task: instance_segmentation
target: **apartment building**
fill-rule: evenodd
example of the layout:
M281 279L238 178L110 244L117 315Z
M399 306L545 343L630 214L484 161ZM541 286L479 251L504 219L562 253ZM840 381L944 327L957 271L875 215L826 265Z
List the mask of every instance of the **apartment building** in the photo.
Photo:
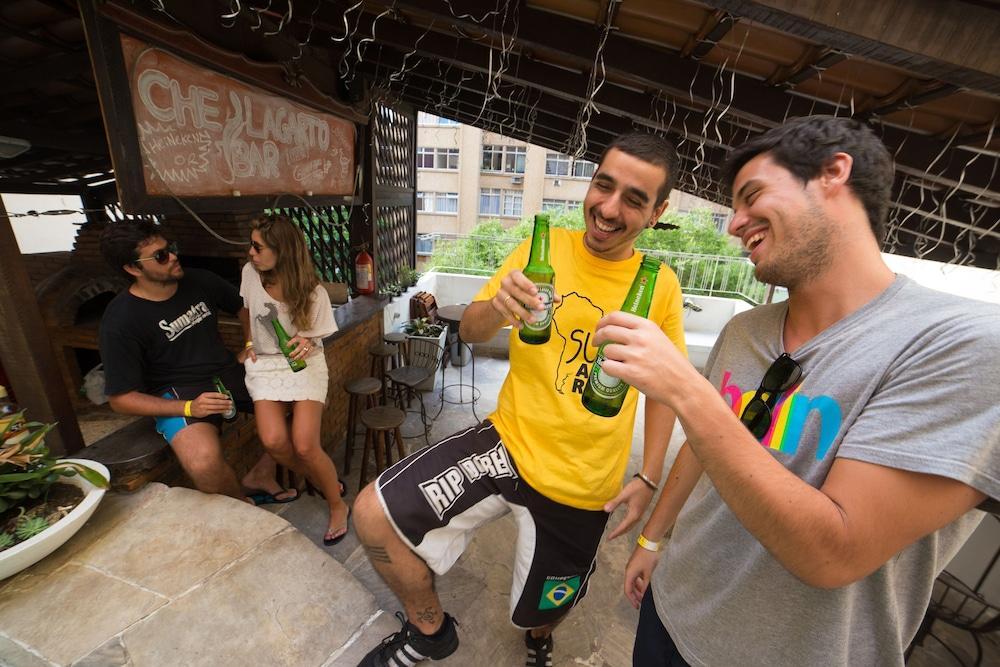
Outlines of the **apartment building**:
M417 142L417 231L421 234L469 234L478 222L495 219L510 225L539 211L580 207L596 165L586 160L578 160L566 155L419 111ZM671 195L671 209L685 211L697 208L712 208L721 224L728 217L727 208L675 190Z

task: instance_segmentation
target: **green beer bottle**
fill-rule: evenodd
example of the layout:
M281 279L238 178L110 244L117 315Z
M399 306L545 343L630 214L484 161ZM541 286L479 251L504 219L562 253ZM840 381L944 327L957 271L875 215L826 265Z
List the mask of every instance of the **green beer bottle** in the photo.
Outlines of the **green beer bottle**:
M602 366L604 359L604 344L599 349L582 397L582 403L589 411L600 416L611 417L618 414L626 396L629 384L604 372ZM621 309L622 311L642 317L647 317L661 261L655 258L644 256Z
M272 325L275 331L277 338L279 347L282 353L285 357L290 367L293 372L298 372L306 368L307 364L303 359L293 360L290 356L293 350L289 346L290 337L284 329L279 320L275 318L272 321Z
M212 380L215 388L218 393L224 394L230 399L230 406L225 413L221 414L226 421L228 421L235 419L237 412L234 400L232 394L225 386L219 376L213 376Z
M531 310L535 322L524 322L518 336L522 342L529 344L543 344L549 340L551 332L555 273L549 261L550 242L548 213L535 214L533 232L529 260L523 271L524 275L535 284L538 290L538 296L543 300L543 309Z

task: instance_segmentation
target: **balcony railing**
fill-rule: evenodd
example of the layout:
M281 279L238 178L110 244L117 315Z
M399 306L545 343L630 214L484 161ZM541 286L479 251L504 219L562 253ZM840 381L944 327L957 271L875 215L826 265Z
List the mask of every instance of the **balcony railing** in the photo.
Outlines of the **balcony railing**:
M744 257L708 255L640 249L640 251L660 259L675 271L685 294L739 298L756 305L765 302L769 286L756 280L752 264ZM426 234L419 237L417 243L417 255L428 258L423 270L478 275L492 275L511 251L521 242L517 239L449 234Z

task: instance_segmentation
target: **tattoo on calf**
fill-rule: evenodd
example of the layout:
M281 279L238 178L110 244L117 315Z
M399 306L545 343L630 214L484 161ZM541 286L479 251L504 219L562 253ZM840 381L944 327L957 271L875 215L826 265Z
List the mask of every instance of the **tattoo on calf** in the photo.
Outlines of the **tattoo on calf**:
M427 608L417 613L418 620L425 623L434 623L437 617L436 611L432 608Z
M367 546L366 544L365 549L370 560L374 562L385 563L390 563L392 562L385 548L380 546Z

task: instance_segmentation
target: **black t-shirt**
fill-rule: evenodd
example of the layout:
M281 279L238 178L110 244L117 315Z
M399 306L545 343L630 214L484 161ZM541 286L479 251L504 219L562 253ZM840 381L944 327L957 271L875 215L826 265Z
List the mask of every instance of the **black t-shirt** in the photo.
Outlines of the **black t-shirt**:
M212 272L196 269L185 269L185 276L179 281L177 292L167 301L152 301L138 297L125 290L110 302L103 316L99 331L100 350L105 373L105 392L111 396L136 390L157 395L172 385L189 385L204 382L224 369L237 363L233 354L225 348L218 330L217 311L236 314L244 306L236 288Z

